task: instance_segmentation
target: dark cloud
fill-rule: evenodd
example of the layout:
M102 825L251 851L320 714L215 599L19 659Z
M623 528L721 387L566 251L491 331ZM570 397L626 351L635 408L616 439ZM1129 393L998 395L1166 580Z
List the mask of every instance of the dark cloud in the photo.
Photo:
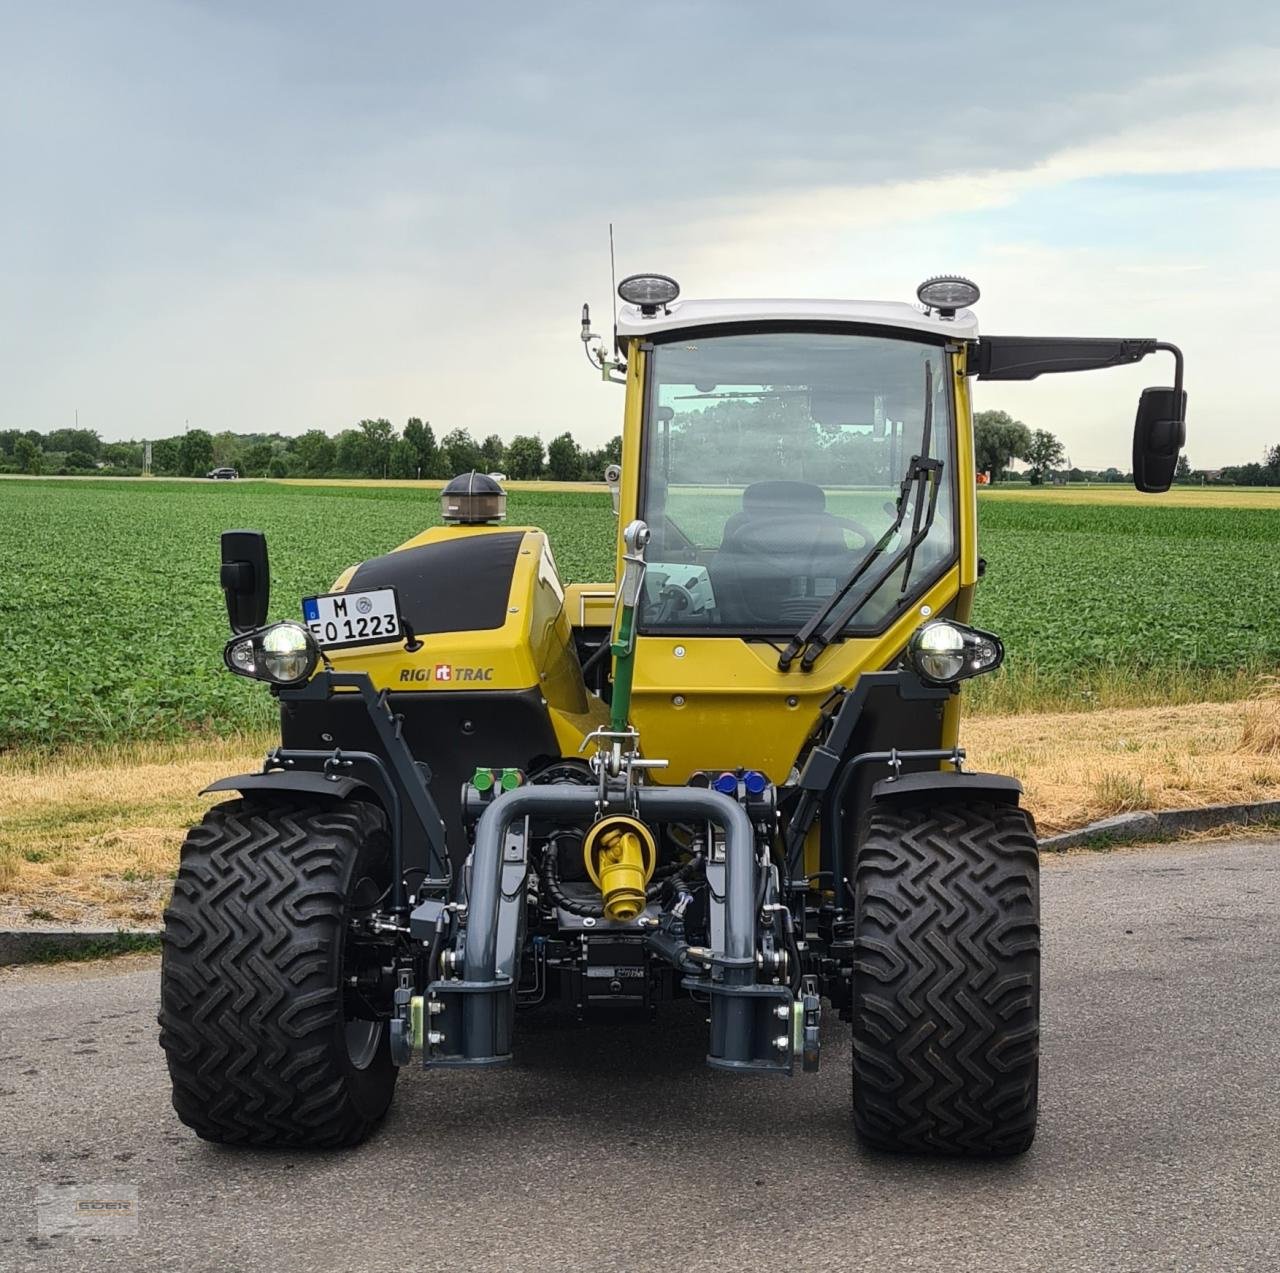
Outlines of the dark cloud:
M191 249L221 254L257 248L277 258L310 244L333 210L406 199L405 242L449 247L453 236L532 219L565 223L608 207L675 204L797 186L870 183L937 173L1022 166L1047 153L1178 107L1177 74L1218 54L1280 36L1280 11L1272 4L906 5L683 0L634 6L410 3L369 5L145 4L28 6L11 12L1 65L12 109L3 136L5 166L23 195L3 217L55 255ZM365 246L356 241L343 256L359 265Z
M491 351L533 337L524 354L531 376L581 352L560 330L584 286L603 278L604 223L615 220L631 260L691 229L672 268L684 268L707 225L723 228L731 252L734 215L769 196L1029 166L1055 153L1196 108L1229 107L1257 85L1198 70L1280 41L1280 9L1272 3L976 4L674 0L634 5L523 2L343 4L70 0L8 7L0 36L0 385L0 423L47 428L51 404L96 402L115 434L184 415L193 401L233 421L261 403L285 429L377 410L377 388L417 412L429 386L486 431L530 396L522 383L495 397ZM564 312L529 314L511 302L512 289L553 291ZM562 390L546 390L537 427L559 428ZM341 366L343 374L299 404L305 382ZM467 356L481 391L457 370Z

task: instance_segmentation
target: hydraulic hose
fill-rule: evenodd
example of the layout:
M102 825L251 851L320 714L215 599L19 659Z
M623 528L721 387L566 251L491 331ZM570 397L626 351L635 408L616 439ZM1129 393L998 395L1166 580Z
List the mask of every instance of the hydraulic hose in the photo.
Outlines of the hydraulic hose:
M601 918L605 914L603 901L586 901L569 896L563 888L559 870L559 838L567 833L557 833L551 837L543 857L539 874L547 894L558 907L572 914L585 917ZM657 869L646 889L646 901L652 901L659 897L667 887L678 888L704 864L700 854L684 864L670 863Z

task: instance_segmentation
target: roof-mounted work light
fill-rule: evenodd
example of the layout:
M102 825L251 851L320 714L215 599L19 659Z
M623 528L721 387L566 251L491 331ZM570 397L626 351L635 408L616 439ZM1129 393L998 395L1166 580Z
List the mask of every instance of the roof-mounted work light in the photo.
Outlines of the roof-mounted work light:
M635 274L624 278L618 286L618 295L625 302L636 305L647 315L655 314L659 307L667 305L676 300L680 293L679 284L667 275L656 274Z
M921 304L928 308L937 310L939 317L952 318L958 309L970 306L977 302L980 296L980 290L974 282L961 276L935 276L924 281L917 289L917 297Z

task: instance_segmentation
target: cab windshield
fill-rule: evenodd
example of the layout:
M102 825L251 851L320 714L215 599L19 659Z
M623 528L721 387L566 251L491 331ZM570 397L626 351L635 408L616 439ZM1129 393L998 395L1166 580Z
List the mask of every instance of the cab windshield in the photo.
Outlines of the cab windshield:
M704 336L692 332L656 346L649 358L649 386L640 513L651 529L641 631L791 634L830 603L853 575L860 575L840 607L855 607L844 631L879 631L952 562L956 551L954 431L948 355L940 345L882 336L784 331ZM913 461L919 456L941 462L931 521L916 515L915 503L929 502ZM913 551L893 565L914 528L928 527Z

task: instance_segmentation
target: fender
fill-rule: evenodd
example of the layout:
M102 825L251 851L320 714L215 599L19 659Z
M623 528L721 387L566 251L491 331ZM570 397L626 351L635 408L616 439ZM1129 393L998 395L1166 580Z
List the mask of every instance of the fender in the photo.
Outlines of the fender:
M990 773L930 771L884 779L874 784L871 792L872 802L882 804L898 800L933 804L951 801L984 800L1017 807L1023 788L1016 778Z
M266 791L324 797L343 801L359 790L375 795L366 783L348 776L331 776L311 771L271 771L264 773L244 774L227 777L214 782L202 790L200 795L221 791L238 791L244 794Z

